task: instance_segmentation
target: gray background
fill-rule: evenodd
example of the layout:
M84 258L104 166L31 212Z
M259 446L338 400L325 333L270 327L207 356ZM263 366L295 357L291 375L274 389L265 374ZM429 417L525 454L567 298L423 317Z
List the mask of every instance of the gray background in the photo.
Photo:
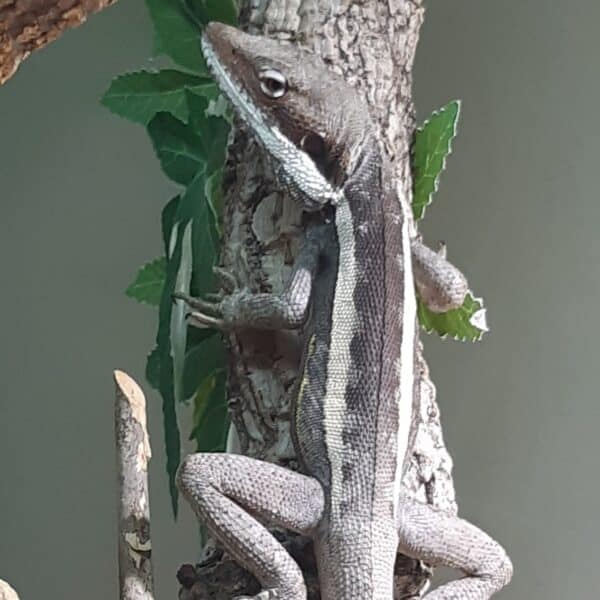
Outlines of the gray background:
M480 345L467 345L427 338L426 345L444 419L446 440L455 460L455 478L462 514L485 527L507 547L517 568L513 583L500 598L540 600L596 596L591 583L597 579L599 421L596 305L600 296L600 202L597 196L600 84L598 74L600 4L595 0L573 0L553 3L546 0L430 0L416 65L416 97L421 118L454 97L464 100L459 136L434 206L428 212L425 228L427 241L446 240L451 258L466 270L476 291L486 298L492 332ZM143 3L124 1L29 59L15 77L0 90L0 267L2 279L0 302L0 575L15 584L23 600L38 598L116 598L115 507L111 368L122 367L143 381L144 357L154 338L155 312L126 299L122 292L140 264L160 253L159 211L173 190L160 172L144 130L120 120L99 106L98 99L113 75L150 64L151 34ZM149 416L154 455L151 470L151 495L158 598L174 598L176 565L196 558L196 528L186 507L177 525L171 521L164 470L159 399L151 395Z

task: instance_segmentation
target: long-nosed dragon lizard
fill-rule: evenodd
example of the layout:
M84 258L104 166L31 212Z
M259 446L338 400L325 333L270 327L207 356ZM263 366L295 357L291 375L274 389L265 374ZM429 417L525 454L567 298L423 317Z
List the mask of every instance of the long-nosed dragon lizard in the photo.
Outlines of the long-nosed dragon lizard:
M243 456L226 454L197 454L186 457L178 472L178 485L197 514L235 559L256 576L265 588L256 599L304 600L307 592L299 566L260 521L267 521L313 538L322 600L392 600L393 570L397 552L461 570L466 577L446 583L425 596L429 600L485 600L511 580L512 564L501 546L471 523L410 498L403 488L402 479L415 433L419 399L415 384L415 356L418 340L415 285L432 310L443 311L461 304L467 290L466 280L455 267L411 235L409 201L392 188L389 163L373 135L374 126L368 110L354 89L326 69L319 58L297 46L246 34L223 24L210 23L202 36L203 53L222 91L273 160L279 180L310 216L303 246L283 294L255 294L243 289L232 290L218 303L179 295L190 304L192 324L222 328L304 328L305 350L293 407L293 438L303 474Z

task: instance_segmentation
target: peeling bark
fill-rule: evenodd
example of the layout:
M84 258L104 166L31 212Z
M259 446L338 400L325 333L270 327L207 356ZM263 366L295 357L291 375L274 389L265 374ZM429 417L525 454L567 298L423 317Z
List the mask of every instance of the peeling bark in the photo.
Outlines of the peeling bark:
M410 150L415 124L411 92L413 62L424 11L421 0L247 0L241 3L240 26L250 32L302 43L321 55L332 70L342 74L359 92L371 108L377 124L379 141L393 163L396 188L408 202L412 196ZM238 123L230 146L225 178L226 192L222 265L233 273L243 285L255 292L281 291L302 238L301 211L284 196L256 143ZM297 468L290 433L289 393L296 378L301 336L292 332L262 332L229 335L229 374L228 389L232 418L244 454L275 462L290 468ZM434 387L420 350L417 365L421 399L421 421L410 466L405 478L406 487L419 499L451 512L457 512L451 475L452 463L444 445ZM240 594L256 594L256 582L219 551L210 539L205 562L195 568L188 565L179 575L182 600L225 599ZM431 576L431 570L421 562L400 555L396 564L396 599L419 597ZM282 531L280 537L301 566L306 578L310 600L319 598L311 546Z
M115 371L114 378L116 386L115 409L115 427L117 451L119 510L119 582L121 600L154 600L151 556L150 523L147 470L151 453L146 425L146 401L143 393L135 381L122 371Z
M15 73L21 62L33 52L58 38L64 31L78 26L85 22L88 16L113 4L116 0L0 0L0 86L4 83Z

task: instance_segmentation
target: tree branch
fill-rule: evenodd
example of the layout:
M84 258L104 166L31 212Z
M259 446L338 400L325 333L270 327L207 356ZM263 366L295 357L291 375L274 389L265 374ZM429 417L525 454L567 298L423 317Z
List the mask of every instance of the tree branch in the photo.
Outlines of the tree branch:
M85 22L88 16L113 4L117 0L0 0L0 85L4 83L14 74L21 63L31 53L58 38L64 31L78 26Z
M116 386L115 411L115 424L119 494L119 579L121 600L154 600L151 556L150 523L147 473L148 463L151 453L146 426L146 401L142 391L135 381L122 371L114 371L114 378Z

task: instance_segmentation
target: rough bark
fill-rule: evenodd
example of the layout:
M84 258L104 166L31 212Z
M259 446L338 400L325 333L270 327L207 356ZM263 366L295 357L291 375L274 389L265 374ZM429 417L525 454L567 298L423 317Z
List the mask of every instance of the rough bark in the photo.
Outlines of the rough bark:
M379 141L393 162L396 187L407 199L411 198L410 148L415 123L411 92L412 80L411 73L423 12L420 0L247 0L242 3L241 26L248 31L303 43L321 55L332 69L340 73L359 90L377 119ZM230 148L225 182L226 194L222 264L246 286L256 292L279 291L290 270L302 233L299 209L284 197L254 140L241 126L236 129ZM269 333L233 335L228 339L230 364L228 389L233 422L236 426L242 453L296 468L289 430L289 393L297 373L301 337L292 333ZM420 353L417 371L421 388L421 426L405 483L417 498L452 512L456 511L451 473L452 463L444 445L434 387L429 378L427 367ZM195 569L188 565L179 574L182 600L206 598L225 599L241 593L256 593L256 583L239 569L209 542L206 561ZM418 597L431 575L430 569L418 561L399 556L396 566L396 598ZM310 545L282 532L282 538L302 567L306 577L311 600L319 597Z
M16 592L6 581L0 580L0 600L20 600Z
M65 31L78 26L85 22L88 16L113 4L116 0L0 0L0 86L14 74L21 63L29 54L56 39Z
M150 522L147 471L151 453L146 425L146 401L143 393L135 381L123 372L115 370L114 377L116 386L115 405L115 426L117 453L119 520L119 587L121 600L153 600L153 576L151 558Z

